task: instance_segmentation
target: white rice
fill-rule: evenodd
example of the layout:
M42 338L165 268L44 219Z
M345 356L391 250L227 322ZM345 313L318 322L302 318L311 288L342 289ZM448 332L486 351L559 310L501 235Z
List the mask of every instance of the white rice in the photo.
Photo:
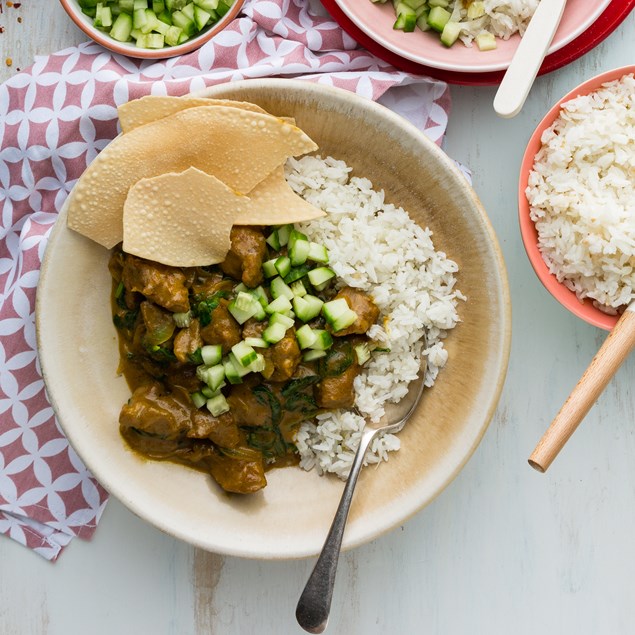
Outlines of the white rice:
M340 284L359 288L370 293L381 312L378 325L371 327L369 336L391 350L387 353L374 354L355 381L356 407L373 421L379 420L384 412L383 404L388 401L397 401L406 394L408 383L417 376L422 354L427 356L426 386L432 386L440 368L446 364L447 356L442 339L458 323L457 303L465 297L454 287L458 266L443 253L435 251L430 230L419 227L404 210L384 202L384 191L373 191L371 182L365 178L349 177L350 168L342 161L309 156L298 160L290 159L287 164L287 180L296 192L310 202L328 213L326 217L299 226L311 239L325 245L329 251L330 265L338 275ZM332 472L343 478L347 476L361 436L364 419L355 413L343 410L319 415L317 425L305 422L299 430L296 441L303 469L309 470L315 467L319 473ZM366 463L377 463L388 458L388 452L400 449L399 439L392 434L375 440L367 456ZM428 347L424 351L421 338L425 333Z
M608 83L592 94L576 98L563 104L559 118L541 135L542 146L536 157L526 190L532 220L536 223L541 253L550 271L582 300L590 297L597 307L613 315L635 298L635 79L632 74Z
M451 19L462 23L461 40L466 46L472 46L472 42L476 36L483 32L487 32L506 40L518 32L522 36L538 5L540 0L483 0L485 14L481 17L472 20L468 19L467 1L457 0L450 4L452 15Z

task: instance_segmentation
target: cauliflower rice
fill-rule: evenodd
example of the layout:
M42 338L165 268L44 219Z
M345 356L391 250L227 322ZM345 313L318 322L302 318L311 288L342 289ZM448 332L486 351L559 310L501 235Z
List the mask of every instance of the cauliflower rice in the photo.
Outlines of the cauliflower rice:
M590 95L578 97L563 104L558 119L541 135L542 146L535 159L526 190L531 215L539 236L538 245L549 270L582 300L590 297L596 307L610 314L615 314L635 299L635 78L632 74L608 83Z
M373 190L371 182L365 178L349 177L350 168L343 162L333 158L308 157L288 160L286 177L293 190L329 215L299 226L311 240L324 244L329 251L330 263L341 284L358 288L370 293L381 312L379 324L370 328L369 336L390 352L374 354L355 381L356 407L373 421L379 420L384 411L383 404L387 401L398 401L406 394L409 382L416 378L420 365L421 354L427 356L426 386L431 386L448 357L442 340L458 322L457 303L466 298L455 288L457 265L442 252L435 251L431 238L432 232L417 225L404 210L384 202L384 192ZM347 476L361 437L363 418L353 412L342 410L319 415L317 424L306 422L300 428L296 441L302 468L309 470L315 467L319 473L332 472L343 478ZM385 435L374 440L366 459L366 463L377 463L388 458L388 452L400 449L400 441L395 435ZM424 351L421 339L425 333L428 343Z

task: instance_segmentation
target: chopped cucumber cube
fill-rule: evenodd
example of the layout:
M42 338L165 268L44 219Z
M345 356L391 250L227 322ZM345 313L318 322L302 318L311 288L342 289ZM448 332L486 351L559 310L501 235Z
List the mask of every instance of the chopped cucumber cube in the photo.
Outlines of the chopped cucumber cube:
M293 230L293 224L288 224L283 226L282 226L277 229L280 243L281 247L286 246L288 243L291 231Z
M300 279L298 279L290 284L290 287L293 292L295 297L304 297L307 293L306 289L304 285Z
M206 11L210 12L216 11L218 4L218 0L193 0L195 5Z
M218 390L224 382L225 376L224 366L220 363L207 369L206 374L206 382L210 389L214 391Z
M310 347L311 349L324 351L331 347L333 343L332 336L328 331L324 330L314 329L313 333L314 332L316 336L316 340Z
M275 267L280 276L284 277L288 274L291 269L291 261L289 257L285 256L280 256L275 262Z
M231 8L231 4L226 3L221 0L219 0L218 5L216 11L219 17L223 17L230 9Z
M195 392L190 395L191 400L194 405L196 408L200 408L204 405L206 404L206 397L200 392Z
M335 320L345 313L347 311L351 309L344 297L324 303L322 307L322 312L328 324L333 324Z
M189 20L194 21L194 7L195 5L191 2L187 4L181 9L181 11Z
M288 313L292 309L292 305L290 300L286 296L282 295L269 303L265 309L266 312L270 314L279 313Z
M170 26L164 36L166 44L170 46L176 46L183 31L178 27L174 26Z
M475 40L478 47L480 51L487 51L496 49L497 47L496 39L494 35L488 32L483 32L476 36Z
M483 1L476 1L471 2L467 8L467 16L468 20L474 20L479 18L485 15L485 6Z
M327 250L324 246L314 242L310 242L309 247L308 259L316 262L324 264L328 263L329 259Z
M317 336L315 332L310 328L308 324L305 324L296 331L295 335L299 345L300 349L304 349L309 348L316 342Z
M294 241L292 246L289 249L289 254L292 266L297 266L305 263L309 254L310 248L310 241L303 239L299 239ZM286 275L285 273L280 275Z
M262 372L266 366L266 362L264 356L258 352L256 359L249 366L249 370L252 372Z
M290 231L289 237L287 245L289 250L293 249L295 242L299 240L308 240L307 236L301 232L292 228Z
M311 349L303 353L302 358L303 361L308 362L314 361L327 355L326 350L315 350Z
M222 356L222 347L219 343L218 345L206 345L201 348L201 356L203 363L207 366L213 366L220 363Z
M279 251L281 247L279 237L278 230L275 230L267 237L266 242L270 247L276 251Z
M431 8L434 7L440 7L447 8L449 5L449 0L428 0L428 3Z
M326 283L332 279L335 275L335 272L331 269L327 267L320 267L310 271L308 274L309 281L315 286L321 285Z
M229 411L230 409L228 402L222 394L220 394L207 400L206 406L212 415L216 417L220 415Z
M267 348L269 345L267 341L261 338L253 337L248 337L243 341L247 344L255 348Z
M250 310L242 310L236 306L236 300L234 300L228 304L228 310L234 318L240 324L242 324L255 315L259 307L259 303L256 301L252 304Z
M133 18L127 13L121 13L114 22L109 35L114 39L121 42L125 42L129 39L133 26Z
M307 294L301 297L297 296L293 302L293 307L296 314L299 319L304 322L308 322L316 317L320 314L323 305L323 301L312 295Z
M275 344L284 338L287 330L284 325L279 323L275 323L268 326L263 333L263 339L264 339L271 344Z
M270 316L269 322L269 326L277 324L282 324L286 330L294 326L294 319L288 316L281 313L275 313Z
M276 259L272 259L263 263L262 267L263 269L263 274L265 278L270 278L278 275L278 272L275 266Z
M364 365L370 358L371 354L367 343L364 342L360 344L355 346L354 349L357 357L358 365Z
M173 25L178 26L183 31L182 35L189 37L196 33L196 26L193 20L189 18L181 11L174 11L172 15L172 21Z
M443 29L449 20L451 16L450 12L443 8L439 6L435 6L431 8L428 18L428 23L432 29L442 34Z
M460 23L458 22L449 21L445 26L440 37L441 42L446 46L450 47L456 42L459 37L462 28Z
M307 263L294 267L293 267L285 277L284 275L284 281L288 284L300 279L307 275L311 268Z
M290 288L284 281L281 277L277 277L272 280L270 289L272 297L275 299L282 295L286 296L290 300L292 300L294 296L293 292Z
M257 354L254 349L243 341L241 341L232 347L232 352L235 356L241 366L246 367L257 359Z
M223 363L224 372L227 379L231 384L238 384L242 383L242 378L229 356Z
M356 312L350 309L348 309L342 314L333 321L331 325L334 332L337 332L346 328L352 325L356 321L358 316Z

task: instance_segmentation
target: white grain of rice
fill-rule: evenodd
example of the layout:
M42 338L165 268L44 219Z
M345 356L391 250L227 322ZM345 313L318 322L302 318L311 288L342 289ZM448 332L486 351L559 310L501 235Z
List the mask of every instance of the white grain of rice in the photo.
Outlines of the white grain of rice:
M367 178L349 177L350 167L332 158L304 157L300 160L290 159L287 164L287 179L293 189L307 200L328 213L326 217L299 226L310 239L325 245L329 251L330 265L339 276L339 284L359 288L370 293L381 312L378 325L371 326L369 337L390 349L389 353L374 354L354 383L357 409L374 421L379 420L384 412L384 402L400 400L407 392L408 383L417 376L422 354L427 356L426 386L431 386L448 358L442 341L459 320L457 303L466 298L455 288L457 265L442 252L436 251L431 239L432 232L417 225L404 210L384 202L384 192L374 190ZM317 424L303 423L296 438L302 468L309 470L315 467L319 473L332 472L343 478L347 476L360 439L363 419L353 412L343 410L318 415ZM377 463L388 458L388 452L400 449L400 441L395 435L386 435L373 441L366 463ZM422 338L426 334L427 347L423 350Z

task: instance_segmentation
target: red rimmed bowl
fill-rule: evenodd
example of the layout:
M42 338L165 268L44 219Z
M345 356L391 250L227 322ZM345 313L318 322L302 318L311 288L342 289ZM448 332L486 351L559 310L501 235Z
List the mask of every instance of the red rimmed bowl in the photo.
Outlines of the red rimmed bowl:
M598 89L604 84L635 72L635 66L625 66L601 74L586 81L568 93L553 106L538 125L530 139L524 154L520 170L518 198L520 230L525 249L531 264L540 281L556 300L575 315L590 324L606 330L612 330L620 316L609 315L594 307L591 300L580 301L575 294L558 281L555 275L550 272L538 247L538 234L534 223L531 219L529 205L525 192L528 184L529 175L533 167L535 157L541 146L541 138L544 131L551 126L560 113L562 104L580 96L588 95Z
M238 14L244 4L244 0L235 0L227 13L218 22L181 45L159 49L147 49L137 47L134 43L117 41L95 27L92 19L84 14L76 0L60 0L61 5L72 20L88 37L104 47L118 54L141 59L164 59L189 53L199 48L227 26Z

